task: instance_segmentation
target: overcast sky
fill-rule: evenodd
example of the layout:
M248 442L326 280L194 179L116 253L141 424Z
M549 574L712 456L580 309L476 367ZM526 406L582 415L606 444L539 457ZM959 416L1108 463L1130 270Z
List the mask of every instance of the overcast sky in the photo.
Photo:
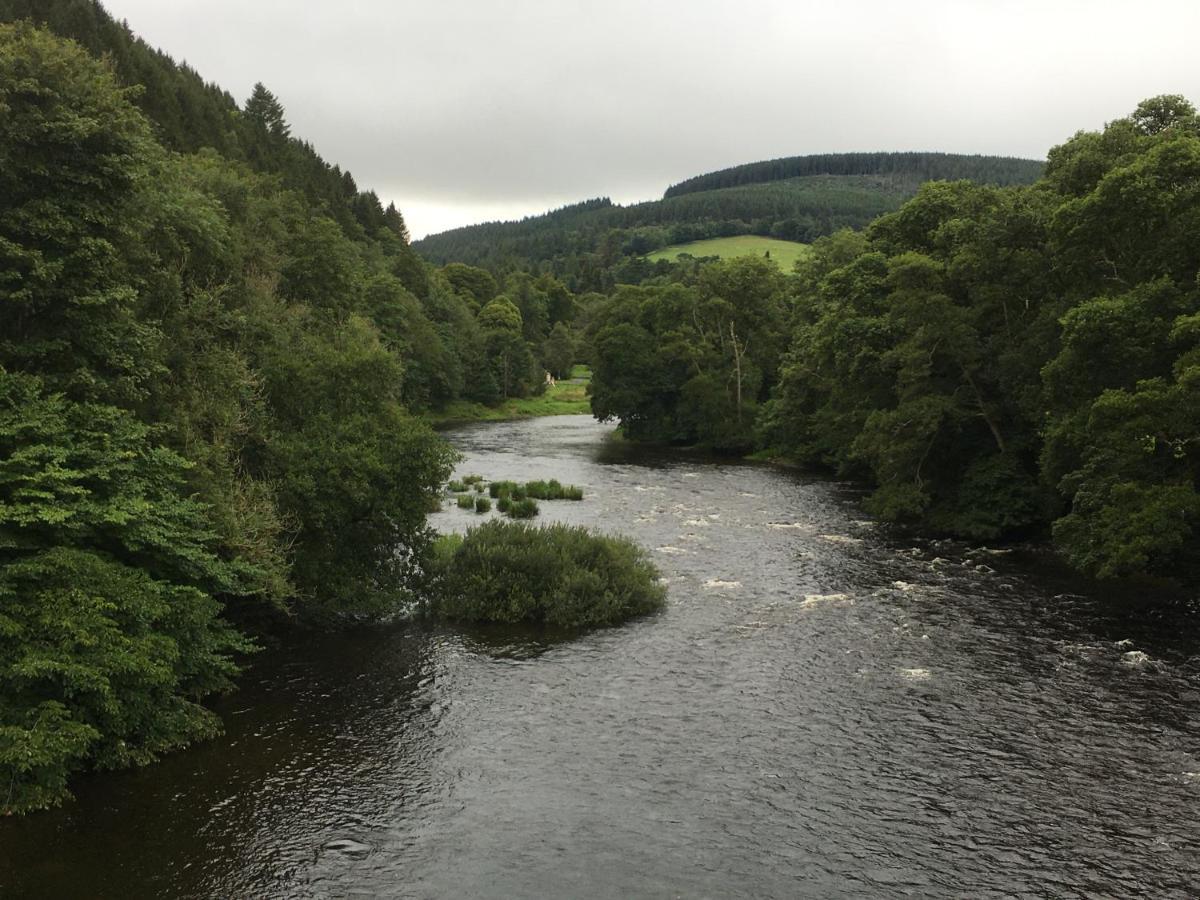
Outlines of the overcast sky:
M352 171L359 185L400 206L415 237L489 219L514 218L596 195L628 202L658 197L669 183L717 168L774 157L836 151L931 150L1039 157L1078 129L1099 127L1155 93L1183 93L1200 102L1200 0L672 0L339 0L103 0L114 17L243 101L261 79L283 102L294 134L311 141L326 159Z

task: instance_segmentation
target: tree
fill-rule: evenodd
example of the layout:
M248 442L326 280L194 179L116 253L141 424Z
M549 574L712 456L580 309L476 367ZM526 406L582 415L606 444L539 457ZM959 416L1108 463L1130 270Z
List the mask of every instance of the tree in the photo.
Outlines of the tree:
M213 595L241 593L238 568L217 558L203 505L187 497L183 489L187 462L153 442L150 429L116 407L74 402L46 390L39 378L0 371L0 636L0 772L7 787L0 809L21 811L58 803L66 796L66 776L87 764L107 769L149 762L163 752L218 732L220 722L198 702L213 691L228 689L237 670L232 655L251 648L220 616L221 605Z
M554 327L543 345L542 359L544 367L556 378L569 378L576 356L576 344L569 327L560 321Z
M496 297L499 291L495 278L485 270L460 263L451 263L441 268L441 272L455 292L468 301L476 310L480 310Z
M1196 124L1196 107L1184 97L1177 95L1161 95L1142 101L1131 116L1132 122L1141 133L1151 135L1158 134L1170 128L1182 125L1190 125L1194 128Z
M139 189L159 159L148 125L106 67L76 48L26 25L0 26L0 198L0 362L0 366L40 373L53 388L80 399L104 399L129 405L144 396L147 381L155 372L158 337L152 325L137 320L137 283L125 265L124 254L138 243L144 216L138 207Z
M341 322L311 321L301 312L274 336L263 366L268 401L273 412L273 432L262 454L265 472L277 486L282 512L297 524L293 576L300 591L299 608L306 616L327 619L350 614L369 616L391 612L405 597L415 563L428 540L424 516L449 476L455 452L420 421L408 417L399 402L402 395L402 362L383 347L373 323L355 314Z
M410 235L403 217L401 213L397 208L394 203L390 203L384 213L384 223L386 227L400 239L403 244L408 245L410 242Z
M521 334L523 321L520 311L507 297L501 296L486 304L480 311L478 317L480 325L487 331L503 331L519 335Z
M254 86L253 90L244 107L244 115L255 126L276 140L282 141L290 137L290 127L286 121L283 106L274 94L267 89L262 83L258 82Z

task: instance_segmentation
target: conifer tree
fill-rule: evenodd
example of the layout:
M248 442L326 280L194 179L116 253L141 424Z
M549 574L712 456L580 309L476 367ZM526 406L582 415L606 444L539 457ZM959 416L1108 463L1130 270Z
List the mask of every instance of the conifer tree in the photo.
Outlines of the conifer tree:
M286 121L283 107L275 95L259 81L254 87L251 95L244 106L244 114L252 123L261 128L274 138L283 140L290 137L290 128Z
M407 245L410 243L410 235L403 217L393 202L389 204L384 214L386 226Z

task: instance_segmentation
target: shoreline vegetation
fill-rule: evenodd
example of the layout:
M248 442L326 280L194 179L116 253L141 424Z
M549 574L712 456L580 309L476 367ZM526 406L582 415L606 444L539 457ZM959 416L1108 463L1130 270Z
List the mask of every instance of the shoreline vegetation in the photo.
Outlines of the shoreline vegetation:
M1042 177L1032 186L997 187L962 180L925 183L912 199L858 231L845 230L813 241L811 255L786 277L760 259L743 257L705 264L691 280L657 279L616 287L588 318L593 410L600 419L620 420L629 441L670 446L690 445L736 456L779 457L817 466L870 487L866 512L915 532L978 541L1048 539L1075 571L1098 580L1173 579L1195 585L1200 566L1200 258L1194 238L1200 219L1200 117L1185 96L1162 94L1095 132L1081 131L1050 151Z
M467 400L456 400L443 409L426 413L421 417L435 428L440 429L476 422L495 422L564 415L591 415L591 408L588 387L591 372L586 366L576 365L572 371L572 378L547 385L543 394L526 397L513 397L493 406Z

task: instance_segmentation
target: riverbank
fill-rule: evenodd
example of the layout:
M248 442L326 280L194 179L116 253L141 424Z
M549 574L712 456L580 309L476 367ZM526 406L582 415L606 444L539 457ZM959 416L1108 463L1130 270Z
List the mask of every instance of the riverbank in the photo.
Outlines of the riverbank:
M647 550L669 587L662 613L578 635L503 624L450 627L434 621L300 633L258 655L236 693L213 700L227 733L152 766L79 779L72 804L24 819L0 820L0 896L385 896L401 883L421 897L720 895L734 897L837 896L849 884L862 896L1044 895L1048 883L1065 895L1191 896L1200 880L1200 844L1194 829L1200 694L1194 639L1178 617L1124 615L1123 604L1064 574L1028 568L1025 557L962 544L901 539L862 516L855 486L770 467L605 442L613 427L584 415L474 426L445 435L463 456L457 471L517 482L552 479L586 488L584 502L544 504L538 520L625 535ZM466 533L480 518L452 504L429 518L439 533Z
M482 421L508 421L539 417L565 415L588 415L591 411L587 390L591 372L584 366L576 366L572 372L572 378L549 386L542 395L523 398L510 398L495 407L465 400L455 401L442 410L427 413L422 417L436 428Z

